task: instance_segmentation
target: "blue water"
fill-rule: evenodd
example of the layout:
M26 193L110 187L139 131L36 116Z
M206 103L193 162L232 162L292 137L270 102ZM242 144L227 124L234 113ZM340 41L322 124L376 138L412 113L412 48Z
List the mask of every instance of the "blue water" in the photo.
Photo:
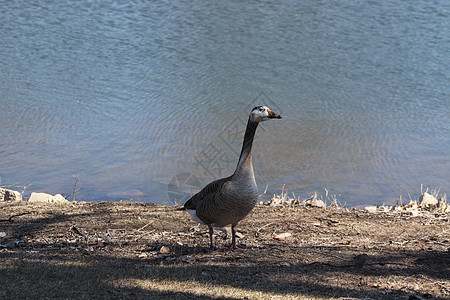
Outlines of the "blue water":
M64 194L71 198L77 176L76 198L89 201L130 199L170 204L179 185L188 184L181 193L188 193L213 179L230 174L236 165L248 113L253 106L264 104L283 115L283 119L264 123L258 130L254 146L254 167L260 191L278 192L283 186L303 198L326 189L347 205L393 203L401 194L404 199L418 197L421 184L450 192L450 146L450 3L446 1L302 1L298 3L291 1L220 1L180 1L0 1L0 185L27 186L25 194L34 191Z

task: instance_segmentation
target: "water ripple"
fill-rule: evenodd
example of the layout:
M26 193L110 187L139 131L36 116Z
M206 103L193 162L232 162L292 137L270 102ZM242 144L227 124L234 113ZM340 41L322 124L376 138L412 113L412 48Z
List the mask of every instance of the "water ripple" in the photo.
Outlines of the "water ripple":
M449 54L447 20L450 10L446 2L403 4L392 1L353 3L318 3L314 1L278 3L256 2L252 3L226 2L196 3L181 0L149 2L119 1L108 4L89 1L48 3L36 0L21 4L1 0L0 53L3 62L0 68L0 175L3 180L32 183L36 189L64 192L71 189L74 174L81 173L84 193L92 199L106 199L111 190L142 190L149 201L164 202L165 185L176 173L189 172L206 181L217 177L219 173L210 174L199 166L199 159L206 160L205 153L213 148L217 157L227 157L221 170L224 176L233 171L241 144L249 107L263 103L281 110L283 120L262 124L255 139L254 158L256 177L262 191L267 183L273 191L285 184L299 195L326 188L342 196L350 204L390 201L400 193L428 183L448 191L449 105ZM238 135L235 140L222 140L219 135L226 130Z

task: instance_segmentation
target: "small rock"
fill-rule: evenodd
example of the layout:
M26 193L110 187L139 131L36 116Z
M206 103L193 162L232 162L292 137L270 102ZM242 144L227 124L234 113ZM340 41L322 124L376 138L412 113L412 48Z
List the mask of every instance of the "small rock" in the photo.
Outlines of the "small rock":
M0 237L5 237L6 236L6 232L0 232Z
M68 203L69 201L65 199L62 195L58 194L57 194L53 196L49 194L44 193L40 193L32 192L28 200L28 202L35 203Z
M286 232L284 233L279 234L273 237L275 238L273 239L281 241L286 239L292 236L292 233L288 232Z
M3 201L22 201L22 196L19 192L11 190L5 189L0 188L0 202Z
M280 266L290 267L292 265L288 262L282 262L281 261Z
M432 195L426 192L419 198L420 206L423 208L427 208L436 206L438 204L438 200Z
M53 196L52 201L52 202L57 203L65 203L69 201L67 200L60 194L57 194Z
M378 206L368 206L364 207L365 210L370 213L376 213L378 208L376 207Z
M310 199L305 202L305 204L312 207L325 208L326 208L326 205L324 201L316 199Z
M148 254L147 256L147 253L142 253L138 255L138 258L147 258Z
M165 260L169 262L176 260L176 258L172 257L166 257L166 259Z
M159 251L161 254L167 254L171 253L171 252L170 248L166 246L162 246Z

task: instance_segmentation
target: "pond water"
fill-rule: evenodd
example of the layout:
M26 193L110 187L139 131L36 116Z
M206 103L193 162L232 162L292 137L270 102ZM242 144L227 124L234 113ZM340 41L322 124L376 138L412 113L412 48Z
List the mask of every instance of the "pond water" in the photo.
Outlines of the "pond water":
M268 194L280 191L284 187L304 199L315 191L332 194L348 205L392 203L401 195L405 199L418 197L421 184L449 193L450 163L450 66L449 1L392 1L252 1L245 3L238 1L31 1L0 1L0 125L0 185L28 186L25 192L36 191L65 194L70 198L75 186L77 198L90 201L127 199L170 204L209 181L232 173L236 165L248 115L253 106L266 104L284 118L261 124L256 135L253 162L260 193L268 186Z

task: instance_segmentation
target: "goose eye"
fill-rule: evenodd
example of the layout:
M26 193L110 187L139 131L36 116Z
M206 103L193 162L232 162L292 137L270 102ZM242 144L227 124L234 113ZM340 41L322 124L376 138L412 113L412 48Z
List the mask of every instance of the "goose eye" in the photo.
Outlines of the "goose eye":
M263 108L259 108L259 111L262 112L266 109Z

